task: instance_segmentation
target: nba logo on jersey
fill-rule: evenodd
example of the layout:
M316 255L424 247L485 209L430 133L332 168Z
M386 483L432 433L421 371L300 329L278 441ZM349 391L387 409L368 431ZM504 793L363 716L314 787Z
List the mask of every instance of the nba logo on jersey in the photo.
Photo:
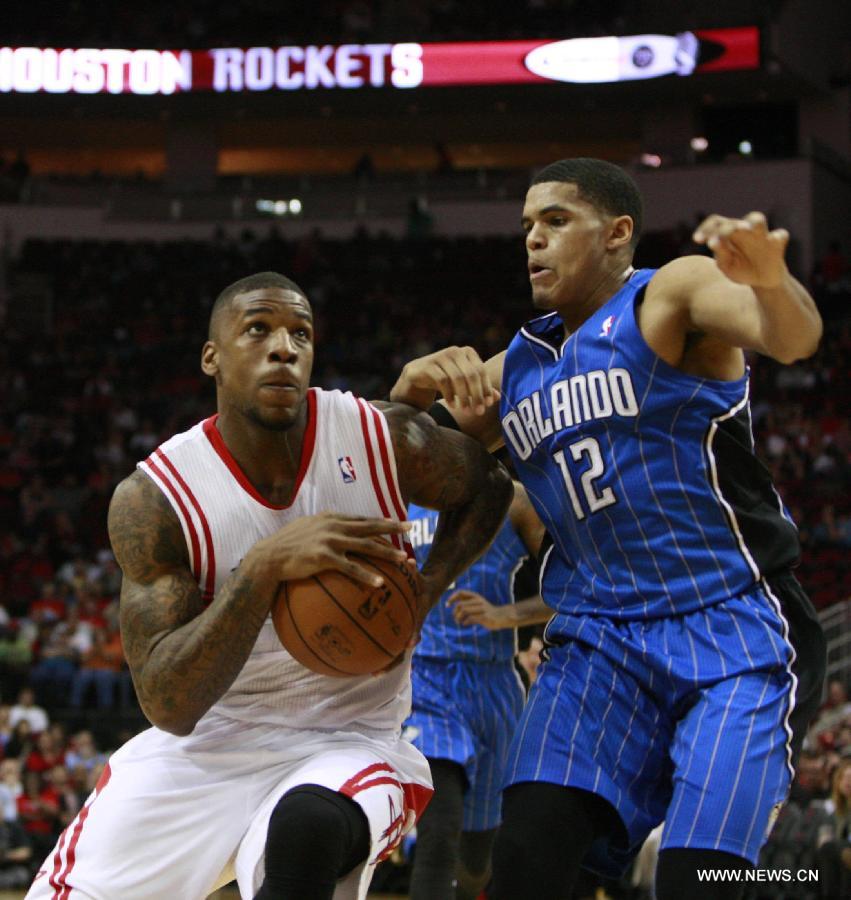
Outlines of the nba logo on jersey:
M343 456L338 458L338 464L342 477L343 483L352 483L356 481L356 475L353 463L350 456Z
M610 315L603 321L601 330L600 337L608 337L610 333L614 320L614 315Z

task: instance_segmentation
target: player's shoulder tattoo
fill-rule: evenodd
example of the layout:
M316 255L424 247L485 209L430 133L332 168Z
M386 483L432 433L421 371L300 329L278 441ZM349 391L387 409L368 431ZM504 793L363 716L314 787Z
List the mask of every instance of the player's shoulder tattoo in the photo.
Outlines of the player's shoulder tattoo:
M110 504L108 522L109 536L118 562L127 577L144 582L164 567L188 565L188 555L181 525L169 502L156 484L139 469L118 484Z

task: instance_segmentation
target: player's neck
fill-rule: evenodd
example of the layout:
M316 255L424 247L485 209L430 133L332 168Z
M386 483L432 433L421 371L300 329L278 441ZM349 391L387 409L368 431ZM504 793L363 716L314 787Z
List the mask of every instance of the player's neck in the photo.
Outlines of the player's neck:
M285 430L275 430L265 427L236 410L221 409L216 422L216 426L226 446L244 474L261 496L274 505L287 505L291 500L292 489L300 466L309 409L305 403L292 427Z
M571 303L558 310L560 316L564 324L565 338L570 335L603 306L623 287L635 270L630 261L619 260L616 264L602 273L595 284L579 303Z

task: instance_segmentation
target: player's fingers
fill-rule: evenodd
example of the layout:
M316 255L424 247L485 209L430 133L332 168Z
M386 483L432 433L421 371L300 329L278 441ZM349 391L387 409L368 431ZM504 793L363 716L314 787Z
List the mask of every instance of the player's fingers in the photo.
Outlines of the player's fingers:
M758 234L764 234L768 232L766 215L759 211L753 211L744 216L744 221L748 222L754 232Z
M790 235L787 229L782 228L772 230L769 234L770 238L780 243L784 250L789 243Z
M407 533L413 527L412 522L393 519L358 517L334 516L339 526L340 533L350 535L363 536Z
M351 578L370 587L381 587L384 583L383 577L378 573L368 568L345 556L334 556L329 567L337 570L347 575Z
M340 542L335 546L336 550L348 553L356 553L371 557L383 559L396 563L403 562L408 559L408 554L388 541L381 540L374 538L350 538Z
M471 405L477 414L483 414L486 407L492 405L495 401L494 394L495 390L486 367L476 351L468 346L466 356L467 365L472 369L472 374L468 380L473 391L471 398Z
M713 233L714 234L717 227L724 217L714 214L703 219L693 233L692 238L697 243L706 243Z
M466 600L475 596L472 592L462 589L454 592L447 600L447 607Z
M445 359L443 366L451 380L452 388L452 395L451 402L456 406L473 406L482 405L484 401L479 373L484 370L484 366L478 356L472 348L454 348L456 352Z

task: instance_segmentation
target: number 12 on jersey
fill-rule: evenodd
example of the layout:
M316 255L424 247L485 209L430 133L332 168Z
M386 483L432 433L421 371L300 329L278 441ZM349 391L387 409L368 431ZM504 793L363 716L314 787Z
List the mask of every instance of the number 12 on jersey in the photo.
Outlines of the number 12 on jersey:
M587 461L588 465L578 478L589 512L592 514L617 502L614 492L608 486L599 491L594 482L605 472L605 465L598 441L594 438L588 437L569 445L567 449L575 462ZM552 455L560 469L575 514L578 520L583 520L587 514L582 504L572 475L567 463L564 450L560 450Z

